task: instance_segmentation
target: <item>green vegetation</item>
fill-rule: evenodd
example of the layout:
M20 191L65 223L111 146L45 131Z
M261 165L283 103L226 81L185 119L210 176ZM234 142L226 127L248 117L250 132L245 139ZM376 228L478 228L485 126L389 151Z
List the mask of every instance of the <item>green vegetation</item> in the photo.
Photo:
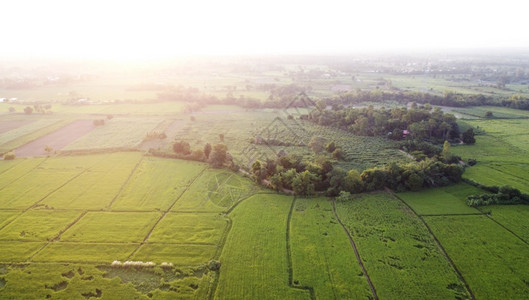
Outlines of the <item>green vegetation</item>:
M465 159L474 159L478 162L476 165L466 169L463 178L470 179L480 184L487 186L501 186L508 185L518 189L524 193L529 193L527 177L529 179L529 162L527 152L529 145L526 129L529 125L529 120L525 119L509 119L501 120L495 119L489 120L481 119L479 120L467 120L466 122L479 130L482 134L476 135L476 144L452 147L452 152L457 155ZM499 110L505 114L510 113L511 115L520 114L526 114L526 112L503 108Z
M459 184L440 188L434 188L418 192L408 192L398 194L408 205L412 207L415 212L420 215L457 214L463 214L480 213L475 209L467 206L465 203L467 196L478 193L482 193L485 192L463 182Z
M388 193L375 193L377 194L357 195L350 197L341 197L337 199L336 207L338 215L349 231L358 248L359 253L373 283L376 288L378 296L382 298L433 298L445 299L455 297L465 298L469 296L464 286L430 234L419 218L405 205Z
M119 147L124 148L133 148L139 145L143 140L147 133L152 131L160 122L160 119L148 118L143 118L139 119L135 118L118 118L117 117L106 122L105 126L99 126L84 136L73 142L64 148L65 151L70 150L96 149L115 148Z
M528 258L527 245L503 228L484 216L442 216L440 217L425 217L426 221L445 249L447 253L458 267L464 277L467 281L476 298L496 299L517 298L528 293L529 289L526 283L529 273L529 268L526 262Z
M526 222L529 217L529 205L495 205L482 209L483 211L490 212L490 217L513 232L513 233L517 235L527 243L529 243L529 224Z
M359 265L345 232L334 216L330 199L322 198L312 199L296 199L292 212L289 233L292 258L292 274L294 286L307 286L313 288L316 299L359 299L372 297L365 275Z
M285 233L289 210L292 202L292 197L261 194L251 197L236 207L230 215L233 220L233 224L220 259L222 263L220 270L220 276L214 298L221 299L231 298L242 299L255 299L265 295L270 298L308 299L309 295L308 291L289 287Z
M529 292L527 258L529 210L526 205L482 205L498 203L517 203L528 191L529 112L507 107L529 108L528 74L521 62L485 57L470 62L452 57L420 59L320 58L279 60L272 57L257 61L249 57L243 61L199 62L191 59L183 66L171 61L155 71L112 68L85 66L97 76L61 75L66 80L49 85L45 65L32 77L19 77L26 71L6 66L0 82L0 96L20 98L0 105L0 230L0 298L117 299L359 299L363 298L398 299L500 299L523 298ZM22 146L29 147L53 132L64 144L43 143L34 148L47 158L24 158ZM471 208L464 203L469 196L476 201ZM51 72L69 73L60 68ZM301 198L314 193L319 197Z
M172 204L185 190L192 182L192 180L204 169L205 165L190 162L174 160L170 160L153 157L144 157L136 169L111 207L114 210L167 210Z

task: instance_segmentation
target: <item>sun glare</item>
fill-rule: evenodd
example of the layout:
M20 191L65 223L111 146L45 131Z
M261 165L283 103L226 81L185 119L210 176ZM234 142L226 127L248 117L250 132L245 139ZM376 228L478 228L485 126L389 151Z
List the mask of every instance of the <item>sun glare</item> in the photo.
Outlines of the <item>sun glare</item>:
M366 1L327 1L323 2L289 1L265 1L261 2L233 0L224 1L12 1L1 4L3 19L2 34L4 42L0 55L30 56L83 57L113 59L132 59L200 54L283 54L346 53L356 51L458 48L499 47L529 47L529 36L523 33L524 25L523 6L517 1L511 0L494 3L479 1Z

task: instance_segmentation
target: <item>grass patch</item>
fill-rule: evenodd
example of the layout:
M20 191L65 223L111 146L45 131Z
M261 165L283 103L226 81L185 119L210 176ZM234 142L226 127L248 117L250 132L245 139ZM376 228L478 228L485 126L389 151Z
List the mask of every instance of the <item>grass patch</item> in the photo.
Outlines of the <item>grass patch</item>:
M227 220L221 214L211 214L201 213L197 214L189 213L182 213L178 214L174 213L169 213L164 218L156 227L149 238L149 242L176 243L192 243L217 244L225 230L227 225Z
M29 257L39 249L44 246L45 243L41 242L33 242L11 241L0 241L0 262L7 263L13 263L22 262L26 261Z
M316 199L297 199L292 214L290 226L290 239L292 258L293 280L294 284L313 287L317 299L364 299L372 297L367 281L359 265L347 236L342 227L334 217L331 202L326 197Z
M292 197L277 195L254 195L236 207L230 215L233 220L233 225L220 258L222 264L215 298L220 299L259 299L265 294L267 298L274 299L284 298L289 299L306 299L310 296L307 291L293 289L288 286L288 266L286 252L286 242L285 238L288 213L292 201Z
M191 182L207 165L193 162L178 160L163 159L154 157L145 157L142 161L116 201L113 205L111 209L122 210L167 210L174 201L183 193L185 189Z
M0 231L0 240L7 240L34 241L44 241L53 239L55 237L78 217L81 213L77 212L57 211L40 210L30 210L17 218L10 224Z
M180 266L194 266L204 264L213 258L216 251L217 246L213 245L191 245L159 244L149 243L141 246L132 258L132 260L151 261L158 263L163 262L171 262L175 265Z
M42 204L51 207L58 208L81 209L101 209L107 206L118 193L127 180L135 166L141 158L141 154L132 152L134 153L117 153L107 155L88 169L88 170L45 199Z
M425 219L450 256L453 260L470 286L476 298L497 299L507 299L524 298L529 292L528 280L529 276L529 267L527 263L529 256L526 245L503 228L484 216L472 216L456 217L444 216L442 217L425 217Z
M104 212L89 212L62 236L61 240L65 241L86 242L142 242L145 237L151 229L160 216L160 213L154 212L145 213L135 212L120 213Z
M429 189L418 192L411 192L399 193L399 196L420 215L435 214L458 214L479 213L479 211L474 208L467 206L465 202L468 195L477 194L483 194L487 192L464 183L459 184L446 187Z
M360 255L380 298L398 298L445 299L457 297L468 297L463 284L458 278L456 274L421 221L406 206L389 194L385 193L355 195L351 201L340 201L336 203L337 213L350 232L357 246Z
M33 257L32 261L39 262L87 262L109 263L115 260L125 260L128 256L139 244L109 243L80 243L56 242L50 244L39 253Z
M529 243L529 226L528 222L529 218L529 205L507 205L503 206L499 205L489 206L490 207L483 208L483 210L491 213L491 217L523 239L525 242Z
M151 131L160 123L160 119L156 118L120 118L116 117L111 120L106 120L106 124L102 126L99 126L87 134L62 149L65 150L103 149L108 148L122 147L127 148L133 148L140 144L147 133Z

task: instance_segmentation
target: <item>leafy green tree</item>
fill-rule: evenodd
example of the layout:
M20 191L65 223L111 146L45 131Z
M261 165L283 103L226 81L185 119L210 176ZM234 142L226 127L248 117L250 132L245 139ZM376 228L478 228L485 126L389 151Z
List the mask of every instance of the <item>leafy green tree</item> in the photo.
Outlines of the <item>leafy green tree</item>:
M309 147L316 153L320 153L323 151L324 147L324 140L323 138L318 136L313 136L309 144Z
M446 162L450 162L452 159L451 149L451 145L446 139L443 145L443 149L441 155L442 159Z
M313 181L317 180L317 176L307 170L300 173L296 174L292 181L292 187L295 194L300 195L311 195L313 194L315 189Z
M34 113L33 112L33 108L30 107L30 106L26 106L28 107L24 108L24 113L29 115L30 114Z
M185 141L178 141L180 142L175 142L173 145L173 151L176 153L180 153L186 155L190 154L191 152L191 148L189 143Z
M475 140L473 128L469 128L469 129L465 131L462 135L462 139L465 144L474 144L475 142Z
M204 147L204 154L207 160L208 159L209 159L210 154L212 149L211 145L208 142Z
M423 183L423 178L416 173L412 173L408 178L408 179L406 182L406 186L412 191L417 191L422 187Z
M325 148L327 152L332 153L336 150L336 146L334 141L331 141L331 142L327 144Z
M223 144L219 143L214 146L212 151L209 157L209 162L211 166L215 168L219 168L223 166L223 165L226 161L227 157L227 146Z
M336 148L332 153L333 158L335 158L337 160L341 160L343 159L345 154L344 153L342 149L340 148Z
M363 191L364 187L364 185L359 172L353 169L348 172L347 171L347 176L345 178L344 187L347 192L354 193L359 193Z

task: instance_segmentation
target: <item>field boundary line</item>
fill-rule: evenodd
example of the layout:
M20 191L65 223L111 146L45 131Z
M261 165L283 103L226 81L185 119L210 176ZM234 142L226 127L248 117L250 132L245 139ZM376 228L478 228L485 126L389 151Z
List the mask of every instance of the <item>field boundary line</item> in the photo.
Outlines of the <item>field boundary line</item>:
M86 210L85 212L81 213L73 222L68 225L57 234L54 238L50 239L39 249L30 256L27 260L27 262L31 261L35 256L43 250L50 244L55 242L58 241L63 233L73 226L87 214Z
M5 172L9 172L8 171L22 163L23 160L21 159L19 159L18 162L6 169L1 172L0 171L0 175L4 174Z
M142 155L140 159L136 164L129 175L125 181L121 186L119 190L109 203L107 205L105 208L106 211L110 210L112 206L117 199L121 194L126 185L127 185L139 166L143 161L145 157L145 156Z
M154 224L152 228L149 231L143 240L138 246L127 258L129 260L141 247L143 245L147 242L148 238L152 235L152 233L156 227L165 217L171 210L176 204L178 201L189 189L196 181L208 168L206 167L196 176L195 176L188 186L179 194L167 210L163 211L160 217Z
M485 215L488 213L484 212L480 212L476 213L456 213L438 214L417 214L417 216L425 217L429 217L446 216L478 216Z
M221 238L217 244L217 248L214 255L213 259L218 260L219 260L228 237L229 233L231 230L233 222L231 218L229 217L227 213L223 214L225 215L227 221L227 225L221 237ZM218 281L220 277L220 268L218 269L216 273L215 277L211 286L208 292L207 298L211 300L214 299L218 285Z
M295 286L293 283L293 269L292 254L292 250L290 244L290 237L291 221L294 208L296 200L296 196L294 196L290 207L287 219L286 228L286 252L287 260L288 280L288 284L290 288L306 291L308 291L312 300L316 300L314 289L312 286Z
M472 299L476 299L474 295L468 284L462 274L457 267L440 242L427 223L421 215L417 214L417 212L400 197L388 189L387 190L388 193L397 199L413 212L413 213L423 224L434 240L440 250L452 267L456 273L456 274L465 286L468 292Z
M49 125L26 134L15 138L4 143L1 145L5 145L11 143L16 143L24 140L24 138L32 135L35 134L38 136L26 142L13 148L8 148L9 150L5 153L13 151L40 138L52 133L76 121L75 117L74 119L60 119L53 123L49 124ZM51 128L61 123L65 123L63 126L59 127L54 130L50 131L47 131Z
M23 177L27 175L34 170L39 167L45 162L48 160L48 157L45 157L42 162L39 163L35 166L26 172L22 175L11 181L0 189L0 191L7 187L13 183L17 181ZM6 170L4 170L1 174L20 164L21 163L19 163L15 165Z
M517 238L524 243L529 246L529 242L524 239L513 231L498 221L494 219L491 215L491 212L485 213L487 212L483 212L484 215L491 220L512 234ZM479 209L478 207L477 209L481 211L480 207Z
M347 235L354 252L357 260L361 268L369 286L371 290L373 296L375 300L379 299L374 286L362 261L359 252L353 239L352 236L349 231L339 217L336 210L335 200L334 196L331 201L332 201L333 212L336 219L342 227L345 232Z
M47 198L51 195L59 190L80 176L85 173L90 169L88 168L87 168L76 175L67 180L67 181L55 189L50 192L27 208L23 211L25 212L33 208L37 207L38 204Z
M66 185L76 178L78 177L88 170L89 169L85 169L65 182L65 183L53 190L47 194L42 198L38 200L34 203L25 209L21 211L21 213L17 216L2 226L1 225L0 230L4 228L12 223L22 215L31 209L37 206L37 204L41 202L51 195L52 194Z

